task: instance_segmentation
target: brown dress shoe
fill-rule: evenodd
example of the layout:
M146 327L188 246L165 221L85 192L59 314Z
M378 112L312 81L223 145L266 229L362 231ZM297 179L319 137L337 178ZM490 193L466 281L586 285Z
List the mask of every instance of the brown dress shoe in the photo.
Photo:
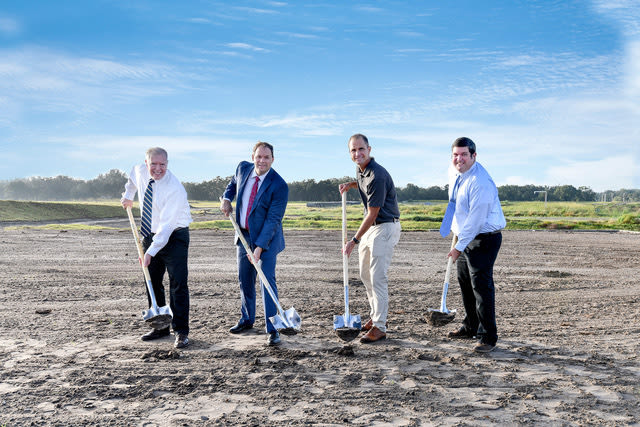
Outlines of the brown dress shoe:
M386 333L381 331L381 330L374 326L360 339L361 344L362 343L370 343L386 339Z
M368 331L373 327L373 323L372 319L370 319L361 327L361 331ZM384 325L387 326L388 326L388 322Z

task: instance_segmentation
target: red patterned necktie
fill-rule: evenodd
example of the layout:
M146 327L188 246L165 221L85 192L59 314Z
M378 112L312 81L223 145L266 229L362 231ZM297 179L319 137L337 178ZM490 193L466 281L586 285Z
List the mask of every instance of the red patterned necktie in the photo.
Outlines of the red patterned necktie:
M251 191L249 201L247 207L245 219L245 229L249 230L248 218L251 211L252 206L258 191L259 177L257 176L256 175L254 184Z

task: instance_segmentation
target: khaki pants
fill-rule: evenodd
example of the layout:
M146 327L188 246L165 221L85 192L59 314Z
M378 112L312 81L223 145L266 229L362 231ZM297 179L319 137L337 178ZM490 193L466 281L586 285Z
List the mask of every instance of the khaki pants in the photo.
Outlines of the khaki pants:
M366 290L370 308L370 315L374 326L386 333L386 326L389 302L388 297L388 269L391 263L394 248L400 239L401 227L399 222L390 222L372 226L363 236L359 245L359 262L360 276Z

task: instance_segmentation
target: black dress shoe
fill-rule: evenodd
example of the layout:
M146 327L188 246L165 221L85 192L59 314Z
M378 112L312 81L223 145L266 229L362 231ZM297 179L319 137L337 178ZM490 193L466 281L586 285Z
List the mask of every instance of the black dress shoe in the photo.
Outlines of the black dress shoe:
M447 336L450 338L461 339L472 339L476 338L475 334L464 327L461 327L461 328L455 331L450 331Z
M281 340L279 332L275 331L269 334L268 343L269 346L275 346L280 344L281 342Z
M237 334L242 332L253 328L253 324L248 323L244 323L238 322L236 325L229 329L229 332L233 334Z
M170 330L167 326L167 328L161 329L153 329L149 332L143 335L141 338L144 341L148 341L158 339L169 335L170 334Z
M190 343L190 342L187 335L178 333L176 335L174 346L176 348L183 348L187 347Z

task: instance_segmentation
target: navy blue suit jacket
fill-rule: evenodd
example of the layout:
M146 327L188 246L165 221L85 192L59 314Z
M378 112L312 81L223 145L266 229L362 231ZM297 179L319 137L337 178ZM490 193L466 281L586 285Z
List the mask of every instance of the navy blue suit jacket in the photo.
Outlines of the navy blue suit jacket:
M288 186L282 177L272 168L266 176L260 187L248 216L249 233L253 245L260 247L265 251L281 252L285 247L282 224L288 200ZM236 222L240 224L240 213L242 208L242 196L246 184L254 168L254 163L243 161L238 166L234 175L226 188L223 197L232 201L238 195L235 212ZM236 235L236 245L240 238Z

